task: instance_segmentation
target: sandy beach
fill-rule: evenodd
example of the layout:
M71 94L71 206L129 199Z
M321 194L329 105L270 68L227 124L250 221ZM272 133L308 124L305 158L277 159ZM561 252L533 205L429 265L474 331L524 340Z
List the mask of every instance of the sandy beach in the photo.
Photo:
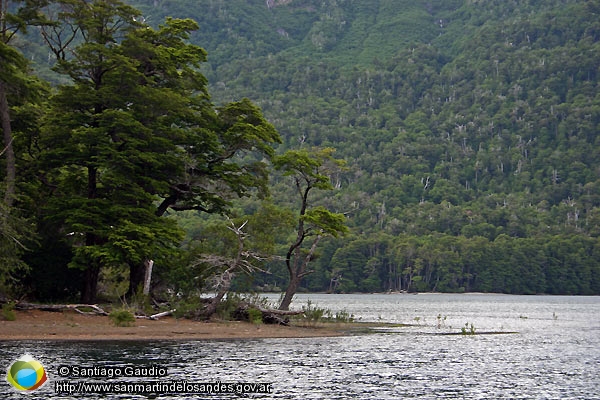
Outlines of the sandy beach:
M81 315L74 311L53 312L34 310L16 312L16 321L0 321L0 340L8 341L23 340L190 340L272 338L293 338L335 336L343 335L346 327L338 324L321 324L317 326L289 326L254 324L245 322L229 321L204 322L166 317L157 320L137 319L134 326L128 327L118 327L113 325L107 316Z

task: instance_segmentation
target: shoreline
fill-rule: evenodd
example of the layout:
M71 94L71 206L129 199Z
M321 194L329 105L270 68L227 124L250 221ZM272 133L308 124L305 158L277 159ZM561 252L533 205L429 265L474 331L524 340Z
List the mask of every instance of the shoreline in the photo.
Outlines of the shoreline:
M196 321L166 317L156 320L138 319L132 327L118 327L113 325L107 316L84 315L71 311L54 312L35 310L15 311L16 321L0 320L0 341L26 341L33 340L56 341L137 341L166 340L220 340L243 339L332 337L347 335L351 324L316 324L312 326L290 325L290 326L258 324L235 321Z

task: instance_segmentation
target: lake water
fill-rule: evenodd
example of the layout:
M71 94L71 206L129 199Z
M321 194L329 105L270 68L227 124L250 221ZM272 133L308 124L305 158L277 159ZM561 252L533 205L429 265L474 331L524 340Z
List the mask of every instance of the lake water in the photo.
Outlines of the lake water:
M339 295L297 295L292 308L298 308L310 301L313 306L351 313L357 321L411 324L407 327L387 328L375 333L333 338L140 342L0 342L0 358L5 368L24 353L29 353L44 365L49 376L48 383L36 392L26 395L12 391L4 379L0 384L2 399L137 398L176 399L181 398L370 399L460 399L600 399L600 297L420 294L416 295L403 294ZM128 382L173 381L263 384L272 383L271 394L164 395L102 394L71 395L55 393L56 383L63 380L58 374L60 365L148 367L154 365L166 369L169 375L157 378L69 378L68 382ZM469 333L473 326L476 335L460 335L464 326ZM278 296L268 295L275 303Z

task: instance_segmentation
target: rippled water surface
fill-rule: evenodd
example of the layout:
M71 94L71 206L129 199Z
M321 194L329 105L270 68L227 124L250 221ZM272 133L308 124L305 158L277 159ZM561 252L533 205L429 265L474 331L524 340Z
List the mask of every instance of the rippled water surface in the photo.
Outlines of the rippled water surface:
M168 376L162 379L202 382L244 382L273 383L271 395L245 395L241 398L312 399L344 399L349 398L382 399L413 398L600 399L600 297L513 296L468 294L464 295L421 294L415 295L299 295L293 305L298 308L307 303L335 311L347 311L360 321L402 323L412 326L381 329L377 333L332 338L159 342L0 342L0 357L6 369L14 359L27 352L39 360L48 369L49 381L41 390L26 396L12 391L5 380L0 385L1 397L10 399L65 398L240 398L239 395L186 396L96 395L57 395L52 384L61 378L57 376L59 365L157 365L168 368ZM469 333L473 326L476 335L460 335L464 326ZM129 379L138 383L144 379Z

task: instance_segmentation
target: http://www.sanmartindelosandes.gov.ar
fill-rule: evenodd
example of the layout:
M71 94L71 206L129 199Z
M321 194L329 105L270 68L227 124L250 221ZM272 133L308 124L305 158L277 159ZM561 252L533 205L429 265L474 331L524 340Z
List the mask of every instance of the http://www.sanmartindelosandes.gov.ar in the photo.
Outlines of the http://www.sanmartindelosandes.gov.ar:
M41 363L26 353L8 367L6 379L14 388L20 391L34 391L42 387L47 381L47 377L46 372Z

